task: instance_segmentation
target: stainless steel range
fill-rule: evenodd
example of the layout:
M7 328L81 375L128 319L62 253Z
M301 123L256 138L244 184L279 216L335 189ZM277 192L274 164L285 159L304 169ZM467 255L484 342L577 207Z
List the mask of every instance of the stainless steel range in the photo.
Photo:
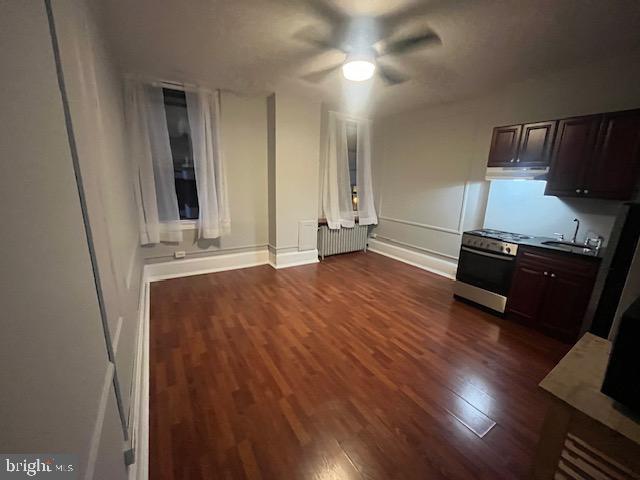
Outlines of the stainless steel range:
M498 312L503 313L505 308L519 242L531 238L525 235L501 231L484 229L471 231L463 233L455 284L454 285L454 295L472 301Z

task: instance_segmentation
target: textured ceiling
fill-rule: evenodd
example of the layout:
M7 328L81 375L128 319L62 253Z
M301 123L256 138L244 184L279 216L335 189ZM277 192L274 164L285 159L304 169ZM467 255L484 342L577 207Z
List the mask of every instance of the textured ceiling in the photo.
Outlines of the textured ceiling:
M339 35L316 9L310 8L307 0L101 0L109 36L124 70L172 80L204 82L211 86L243 93L265 93L284 88L336 102L361 97L360 104L377 113L387 113L472 96L530 76L640 49L640 0L626 0L334 0L333 5L350 15L389 15L406 10L412 13L391 32L401 37L428 25L441 37L442 43L399 56L385 58L385 63L410 76L411 81L390 87L377 78L365 85L347 83L336 70L319 85L308 84L299 77L315 70L325 68L345 58L339 50L323 51L295 39L294 34L303 28L311 26L329 36Z

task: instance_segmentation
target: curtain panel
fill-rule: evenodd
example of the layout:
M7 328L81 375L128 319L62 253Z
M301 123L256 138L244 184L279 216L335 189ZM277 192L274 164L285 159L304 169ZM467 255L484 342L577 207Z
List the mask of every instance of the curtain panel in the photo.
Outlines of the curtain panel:
M213 239L230 233L230 218L227 191L227 185L222 150L220 130L220 111L219 92L212 93L203 89L186 92L187 111L191 132L191 138L199 206L199 219L198 224L199 238Z
M321 214L325 218L330 229L351 228L355 227L355 213L357 212L359 225L366 225L377 224L377 216L375 210L372 186L371 163L371 136L370 132L371 124L369 120L355 118L331 111L328 116L325 144L325 152L321 165L321 175L320 198ZM356 124L356 183L358 200L355 212L352 203L347 130L348 123Z
M125 104L125 113L129 136L129 151L133 172L134 193L138 210L140 240L141 244L155 244L161 241L178 242L182 241L182 233L174 182L173 161L167 127L162 88L130 79L126 81Z
M357 174L357 182L358 202L357 206L358 218L359 225L374 225L378 223L378 219L375 209L372 183L371 162L371 122L368 120L357 120L357 150L356 154Z

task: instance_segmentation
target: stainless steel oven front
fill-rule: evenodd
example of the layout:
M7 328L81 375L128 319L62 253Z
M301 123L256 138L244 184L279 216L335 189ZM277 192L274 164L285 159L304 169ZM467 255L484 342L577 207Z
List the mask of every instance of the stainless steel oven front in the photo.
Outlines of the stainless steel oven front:
M464 234L460 252L454 290L455 295L485 306L500 313L504 312L514 267L515 256L517 251L517 244L490 239L480 239L472 235Z

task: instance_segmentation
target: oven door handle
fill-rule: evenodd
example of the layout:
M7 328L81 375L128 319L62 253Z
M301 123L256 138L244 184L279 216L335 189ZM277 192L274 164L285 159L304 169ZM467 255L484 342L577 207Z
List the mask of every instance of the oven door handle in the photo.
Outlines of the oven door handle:
M506 261L512 261L516 258L512 256L506 256L490 253L472 249L464 246L460 249L468 252L479 255L493 258Z

